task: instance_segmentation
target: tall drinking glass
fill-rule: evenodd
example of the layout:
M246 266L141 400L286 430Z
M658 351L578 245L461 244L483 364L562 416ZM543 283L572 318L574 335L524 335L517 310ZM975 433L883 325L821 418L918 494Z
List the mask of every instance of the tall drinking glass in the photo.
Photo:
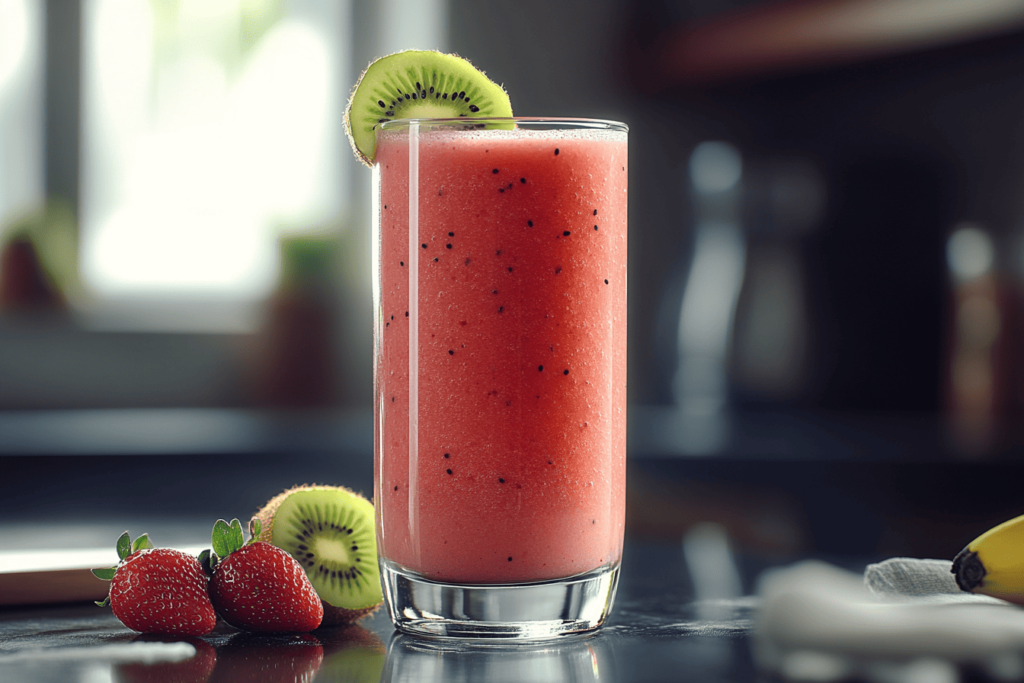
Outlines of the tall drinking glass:
M378 545L386 606L397 629L419 635L519 639L548 638L596 629L609 614L617 583L624 527L626 404L627 126L600 120L518 119L393 120L380 126L373 174L375 274L375 498Z

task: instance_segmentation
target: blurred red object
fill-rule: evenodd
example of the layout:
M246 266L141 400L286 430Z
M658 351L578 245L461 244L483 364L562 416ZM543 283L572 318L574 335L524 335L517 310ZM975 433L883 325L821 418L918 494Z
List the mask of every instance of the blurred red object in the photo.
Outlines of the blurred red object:
M45 310L63 310L66 306L66 301L58 289L54 286L41 265L36 249L32 242L26 239L14 239L4 246L0 254L0 311L16 311L23 312Z

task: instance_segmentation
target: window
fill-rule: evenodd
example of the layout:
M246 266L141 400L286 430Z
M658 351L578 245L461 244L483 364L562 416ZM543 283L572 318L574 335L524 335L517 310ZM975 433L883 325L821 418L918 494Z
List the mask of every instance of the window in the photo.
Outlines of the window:
M254 306L272 290L278 274L277 239L283 233L333 230L345 203L342 115L346 93L343 83L349 71L348 3L335 0L242 0L210 2L203 0L87 0L83 7L81 273L100 315L118 309L138 328L144 311L179 329L191 325L251 329ZM188 311L176 318L171 310Z
M43 69L42 46L43 4L29 0L0 0L0 238L6 226L41 203L43 196L42 120L42 73Z

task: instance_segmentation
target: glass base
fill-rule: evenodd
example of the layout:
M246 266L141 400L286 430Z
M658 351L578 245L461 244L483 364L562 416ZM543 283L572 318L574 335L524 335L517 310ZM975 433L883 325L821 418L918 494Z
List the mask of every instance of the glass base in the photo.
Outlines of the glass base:
M617 587L619 572L618 564L564 579L518 584L460 585L425 579L382 559L380 565L386 607L396 628L405 633L426 637L528 641L549 639L589 632L601 626L609 615Z

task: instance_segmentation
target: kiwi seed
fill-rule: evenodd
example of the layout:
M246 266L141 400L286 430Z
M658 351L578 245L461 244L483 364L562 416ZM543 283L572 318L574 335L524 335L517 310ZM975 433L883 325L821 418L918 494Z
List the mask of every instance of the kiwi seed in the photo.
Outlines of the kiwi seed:
M270 542L291 554L302 566L325 606L322 625L333 625L353 622L377 609L383 600L378 568L373 505L358 494L342 487L328 486L297 486L273 498L255 515L263 524L259 539Z
M356 155L367 165L373 165L376 149L376 130L379 125L390 120L415 118L512 117L511 105L506 92L463 58L435 51L415 51L409 50L392 54L372 62L361 76L352 93L344 117L346 131Z

